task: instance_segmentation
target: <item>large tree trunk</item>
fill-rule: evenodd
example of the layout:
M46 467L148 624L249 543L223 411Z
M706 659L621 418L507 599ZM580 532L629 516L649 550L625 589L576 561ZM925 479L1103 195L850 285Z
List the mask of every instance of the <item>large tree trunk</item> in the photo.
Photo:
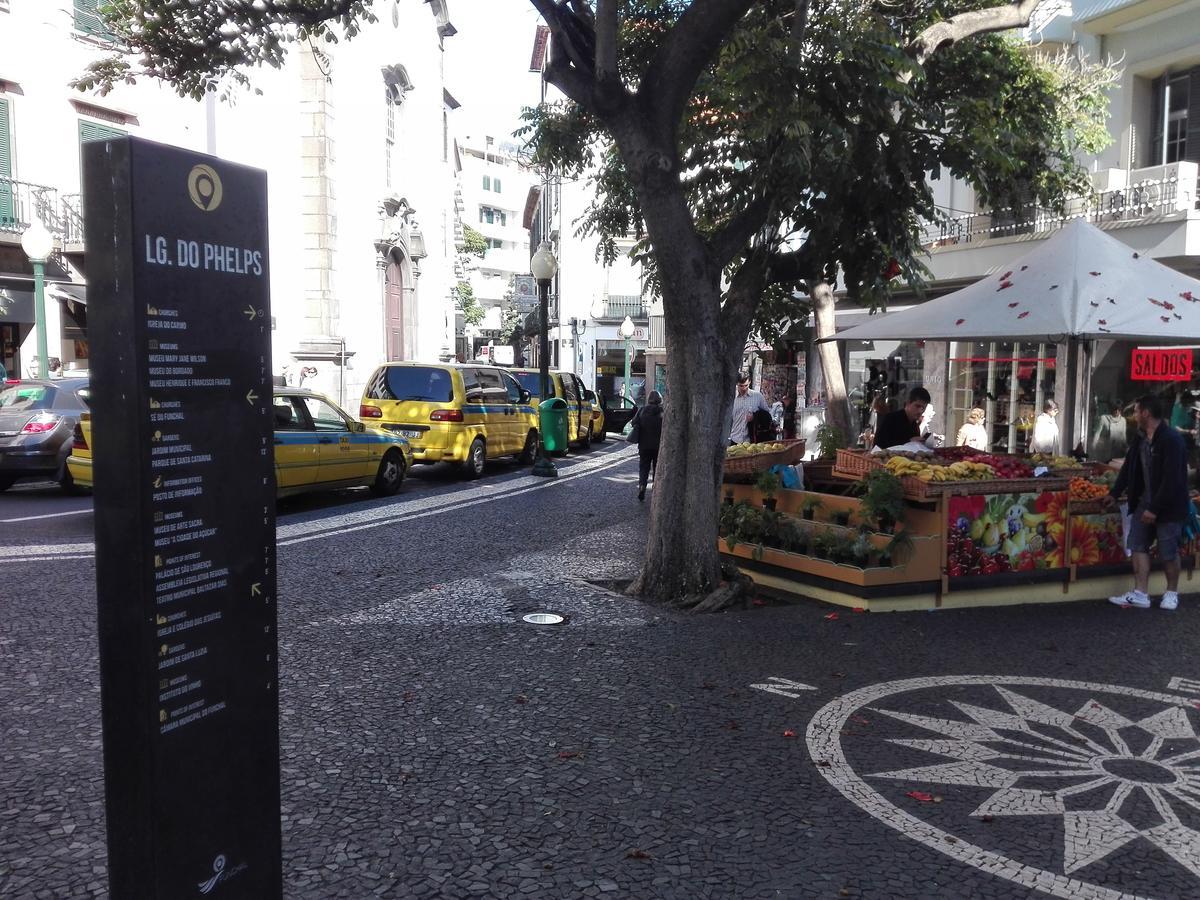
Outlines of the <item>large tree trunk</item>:
M835 314L836 300L831 286L826 281L811 283L809 287L815 323L815 333L826 393L826 423L838 427L849 441L853 441L857 436L857 431L852 431L847 393L838 344L834 341L820 342L823 338L832 337L836 334Z
M737 375L736 362L730 365L720 330L719 297L711 286L696 285L696 290L709 295L694 296L692 316L666 316L667 352L668 359L666 413L652 503L649 533L644 568L633 591L647 598L686 607L701 605L721 584L717 528L721 475L730 426L730 414Z

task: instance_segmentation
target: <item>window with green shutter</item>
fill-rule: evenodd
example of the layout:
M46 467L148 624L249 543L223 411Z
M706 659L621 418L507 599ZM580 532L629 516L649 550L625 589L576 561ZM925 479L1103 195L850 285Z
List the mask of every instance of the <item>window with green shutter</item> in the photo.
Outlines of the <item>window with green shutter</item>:
M0 230L9 230L15 224L11 161L11 135L9 101L5 99L0 99Z
M79 145L89 142L125 136L127 132L119 129L80 119L79 124ZM82 172L82 154L80 154L80 166Z
M113 36L106 26L99 12L99 6L102 0L74 0L74 26L76 30L84 34L111 40Z

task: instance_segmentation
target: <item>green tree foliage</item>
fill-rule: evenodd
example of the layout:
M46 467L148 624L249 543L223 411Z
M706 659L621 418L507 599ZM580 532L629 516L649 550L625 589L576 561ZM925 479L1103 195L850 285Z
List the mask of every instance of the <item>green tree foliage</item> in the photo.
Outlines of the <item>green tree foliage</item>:
M468 281L460 280L450 289L457 308L463 313L465 325L477 326L483 322L486 313L475 296L471 285Z
M467 224L463 224L464 246L463 251L465 255L481 258L485 256L488 249L487 239L478 231Z

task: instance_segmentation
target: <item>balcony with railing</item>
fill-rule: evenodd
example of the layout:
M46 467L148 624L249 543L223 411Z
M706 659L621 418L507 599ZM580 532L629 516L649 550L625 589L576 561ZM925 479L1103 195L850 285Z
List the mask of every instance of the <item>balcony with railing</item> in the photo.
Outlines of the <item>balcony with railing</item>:
M647 320L649 313L649 300L640 295L606 295L601 302L599 319L604 320L610 320L621 321L627 316L634 320Z
M0 177L0 242L18 243L21 236L35 218L40 219L46 227L60 242L64 249L80 249L83 243L83 224L80 194L59 195L58 188Z
M927 248L937 251L968 248L984 241L1025 236L1045 235L1080 217L1100 227L1146 224L1177 218L1186 218L1189 212L1199 209L1200 179L1196 163L1182 162L1163 166L1132 170L1108 170L1093 174L1094 191L1088 195L1069 199L1062 211L1033 206L947 216L940 222L927 224L922 240Z

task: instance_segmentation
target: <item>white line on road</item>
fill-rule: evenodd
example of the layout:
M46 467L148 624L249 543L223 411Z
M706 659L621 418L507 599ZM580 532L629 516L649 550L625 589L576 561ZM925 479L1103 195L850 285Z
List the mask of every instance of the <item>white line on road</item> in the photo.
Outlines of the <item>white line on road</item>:
M277 530L277 546L287 546L363 530L398 524L442 512L448 512L548 488L609 469L630 461L635 456L632 448L609 452L601 459L590 460L571 466L565 475L552 480L531 476L491 485L485 485L470 491L468 499L461 499L461 493L436 499L417 498L386 508L397 513L380 517L381 508L376 507L318 520L280 526ZM0 548L0 564L7 563L90 558L94 556L94 543L30 545Z
M30 516L14 518L0 519L0 523L18 523L69 516L85 514L90 514L93 509L88 508L84 509Z

